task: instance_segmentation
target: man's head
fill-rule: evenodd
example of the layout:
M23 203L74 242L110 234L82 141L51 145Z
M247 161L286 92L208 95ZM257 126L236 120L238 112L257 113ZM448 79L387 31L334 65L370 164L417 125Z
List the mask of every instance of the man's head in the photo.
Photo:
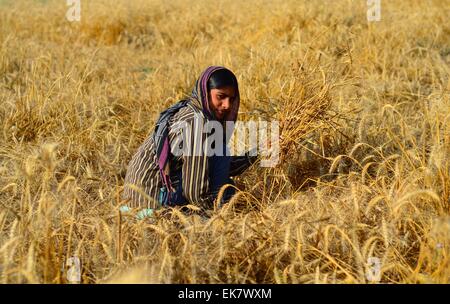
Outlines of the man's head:
M236 103L237 93L237 81L234 75L229 70L221 69L214 72L209 79L208 84L208 97L209 107L214 114L217 120L222 121L227 117L228 113L232 110L234 101Z

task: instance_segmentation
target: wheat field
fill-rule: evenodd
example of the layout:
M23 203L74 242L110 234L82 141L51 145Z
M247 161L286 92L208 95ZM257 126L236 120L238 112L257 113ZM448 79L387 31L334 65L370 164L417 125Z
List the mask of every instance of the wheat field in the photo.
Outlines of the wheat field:
M450 0L381 1L381 21L367 22L367 1L225 0L221 1L141 0L81 0L81 21L69 22L66 17L66 0L0 0L0 283L67 283L67 260L77 256L81 262L81 283L450 283L450 22ZM191 204L192 215L175 208L157 212L152 219L141 220L119 212L126 168L134 152L153 129L156 118L163 109L189 94L197 77L208 65L224 65L238 77L241 97L240 120L266 119L280 121L281 138L280 164L275 168L252 167L236 180L239 193L223 208L213 208L206 217L195 212L199 207ZM373 257L380 261L380 278L374 282L368 275Z

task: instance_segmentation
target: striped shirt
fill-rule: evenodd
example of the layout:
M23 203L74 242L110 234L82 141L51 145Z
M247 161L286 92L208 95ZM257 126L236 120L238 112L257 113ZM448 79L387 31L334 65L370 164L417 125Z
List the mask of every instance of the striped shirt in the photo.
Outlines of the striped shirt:
M208 133L203 132L203 127L208 120L201 110L200 104L194 100L187 106L182 108L172 116L169 122L169 141L171 150L170 163L170 172L181 170L183 195L187 202L203 208L212 208L217 193L211 193L209 186L208 155L202 149L208 145ZM131 159L126 173L124 191L122 195L123 199L128 201L128 206L135 208L156 208L160 205L158 199L160 189L163 185L158 166L153 135L148 136ZM256 157L250 157L248 153L243 156L231 156L230 176L235 176L240 174L256 161ZM182 128L175 127L184 125L188 125L186 136L191 143L184 154L174 153L180 146ZM200 150L204 153L194 153ZM175 180L175 184L179 182Z

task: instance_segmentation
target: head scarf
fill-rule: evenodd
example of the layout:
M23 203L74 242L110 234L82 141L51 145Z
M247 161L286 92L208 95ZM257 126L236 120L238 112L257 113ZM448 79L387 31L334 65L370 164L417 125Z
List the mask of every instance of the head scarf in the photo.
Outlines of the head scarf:
M191 100L201 106L203 113L210 119L216 120L214 113L209 106L207 82L208 84L209 79L214 72L218 70L223 69L230 71L234 75L231 71L224 67L220 66L209 66L206 70L205 69L197 80L191 94ZM236 97L232 105L231 109L225 118L225 121L231 121L235 122L237 119L240 101L240 97L238 85L237 80L235 89L236 91Z

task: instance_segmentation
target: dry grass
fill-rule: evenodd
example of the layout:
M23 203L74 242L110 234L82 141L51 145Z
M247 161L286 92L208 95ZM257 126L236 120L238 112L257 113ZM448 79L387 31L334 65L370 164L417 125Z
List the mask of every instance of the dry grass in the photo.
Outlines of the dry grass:
M211 3L176 1L86 1L82 1L82 21L71 23L65 19L65 1L0 1L0 281L4 283L44 282L65 283L64 260L75 255L82 259L82 282L118 282L341 283L366 282L367 258L378 257L382 263L382 283L449 283L450 193L450 100L449 96L450 30L448 18L449 1L382 1L382 22L367 23L365 1L302 2L274 0L224 1ZM239 78L242 100L240 119L275 118L281 122L281 165L274 169L253 168L238 180L241 192L223 209L211 211L211 218L183 214L177 208L150 221L138 221L118 213L125 169L132 155L151 130L159 111L189 93L197 76L208 64L229 66Z

